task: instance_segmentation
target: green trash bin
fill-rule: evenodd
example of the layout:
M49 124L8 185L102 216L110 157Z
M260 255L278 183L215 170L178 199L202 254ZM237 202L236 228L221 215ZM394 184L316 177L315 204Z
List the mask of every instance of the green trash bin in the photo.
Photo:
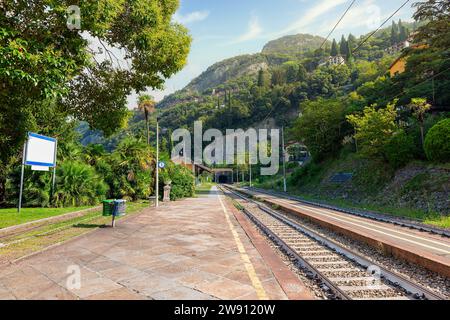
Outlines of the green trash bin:
M111 216L113 215L114 207L114 200L104 200L103 203L103 216Z

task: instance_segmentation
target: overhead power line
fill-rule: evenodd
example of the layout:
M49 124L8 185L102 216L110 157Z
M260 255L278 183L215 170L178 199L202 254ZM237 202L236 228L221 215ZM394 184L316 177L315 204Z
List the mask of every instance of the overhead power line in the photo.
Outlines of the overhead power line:
M323 46L326 42L330 36L334 31L346 15L350 9L356 1L357 0L353 0L347 8L346 10L340 18L333 28L329 33L323 42L320 47L321 50Z
M390 21L392 17L400 11L410 0L407 0L395 11L375 30L369 34L366 38L362 40L354 50L352 50L352 54L356 52L363 44L377 32L389 21Z

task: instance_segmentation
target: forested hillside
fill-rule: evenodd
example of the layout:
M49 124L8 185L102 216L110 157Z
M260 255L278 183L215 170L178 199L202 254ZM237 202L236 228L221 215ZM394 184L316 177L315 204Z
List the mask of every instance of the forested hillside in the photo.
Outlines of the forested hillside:
M450 175L448 164L450 157L449 137L450 73L450 56L449 5L436 4L435 7L418 7L414 23L392 22L392 25L373 34L356 37L351 34L324 43L323 47L318 49L321 38L305 35L287 37L270 42L260 54L232 58L213 65L184 89L164 99L159 105L161 126L169 131L181 127L191 129L194 121L202 119L205 128L244 128L268 124L287 128L287 141L303 143L312 155L311 161L304 167L297 169L291 165L289 183L291 190L316 196L348 199L356 203L380 199L387 205L418 208L425 211L447 213L450 209ZM337 172L350 172L354 178L346 185L328 184L329 179ZM404 70L396 74L390 74L390 66L397 61L404 61ZM416 177L423 174L440 178L432 182ZM269 177L269 187L281 187L281 181L273 183L275 177ZM418 187L420 196L407 196L410 189ZM295 49L298 39L303 39L297 51ZM136 126L135 117L130 127ZM260 176L259 181L264 184L264 178ZM171 143L166 135L166 144Z

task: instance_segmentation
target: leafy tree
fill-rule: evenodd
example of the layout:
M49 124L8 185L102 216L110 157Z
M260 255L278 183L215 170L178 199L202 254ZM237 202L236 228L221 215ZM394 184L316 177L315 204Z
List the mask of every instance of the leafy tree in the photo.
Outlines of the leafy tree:
M271 80L272 86L282 85L286 83L286 74L284 69L280 67L278 67L272 70L272 75Z
M384 147L384 151L387 159L394 169L400 168L405 165L414 158L415 148L413 136L408 135L404 130L400 130L395 132Z
M175 200L183 198L191 197L195 194L194 178L192 174L192 171L187 168L186 167L174 164L168 160L168 165L161 173L160 191L169 180L171 186L170 199Z
M299 66L296 62L290 61L288 61L282 65L285 73L286 81L288 83L293 83L299 81L299 77L300 75L299 70Z
M427 103L426 99L420 98L413 98L408 106L418 121L420 126L421 138L421 144L423 147L424 143L424 125L425 115L428 110L430 110L431 106L431 105Z
M330 53L331 56L337 56L339 52L338 53L338 48L337 43L335 39L333 39L333 40Z
M450 118L439 121L435 126L434 126L429 130L426 136L424 147L427 158L432 161L446 162L450 162Z
M305 68L301 63L299 66L298 64L298 71L297 80L300 82L302 82L306 80L307 72Z
M319 98L318 100L305 102L301 104L302 110L302 115L296 121L292 129L292 135L299 141L303 141L316 161L320 161L333 154L340 149L342 140L345 135L345 122L344 107L342 101L335 99L331 99L327 100Z
M267 87L270 85L270 78L268 72L262 69L260 69L258 73L258 79L257 83L258 87L262 87L266 88Z
M144 142L138 139L129 137L123 140L118 147L113 153L110 158L111 171L106 172L105 180L110 185L111 191L111 195L116 198L122 198L134 200L141 199L147 199L153 190L152 183L152 174L154 166L154 157L148 145Z
M39 0L34 1L18 0L3 0L0 5L0 84L0 119L15 119L0 126L0 182L1 186L5 182L4 170L19 153L28 131L37 129L37 119L44 111L42 105L53 99L59 100L52 114L61 113L68 117L86 121L94 128L102 130L107 134L111 134L125 123L128 116L126 98L132 90L143 92L147 87L161 88L165 79L177 72L185 65L191 41L186 29L171 19L178 7L178 0L142 1L103 0L77 2L80 8L82 20L80 31L67 28L67 7L73 3L69 1ZM93 39L102 49L104 61L99 62L99 53L91 50L87 36ZM113 47L121 49L125 57L115 57Z
M450 2L446 1L427 0L414 3L413 6L417 9L413 16L414 19L419 22L423 21L427 23L418 28L417 33L414 38L415 42L428 43L431 47L444 49L450 47Z
M143 112L144 112L146 125L147 133L147 144L151 145L150 144L150 136L149 119L149 115L155 111L155 104L154 98L150 95L140 95L138 98L138 109Z
M385 147L392 137L394 133L399 129L395 122L397 115L395 108L395 102L392 103L388 104L386 108L377 109L375 105L365 108L362 115L348 115L347 119L353 127L355 131L354 137L358 146L358 152L364 156L370 158L381 158L386 160Z

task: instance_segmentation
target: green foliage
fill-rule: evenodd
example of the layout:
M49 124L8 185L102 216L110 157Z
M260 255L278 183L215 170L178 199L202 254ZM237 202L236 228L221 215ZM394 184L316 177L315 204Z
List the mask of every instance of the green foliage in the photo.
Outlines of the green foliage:
M345 134L345 122L344 107L342 101L334 99L327 100L323 99L319 99L315 101L309 101L302 104L303 114L296 121L292 130L293 136L300 141L304 142L314 159L319 160L323 159L339 150L341 146L341 142Z
M192 174L192 171L180 165L176 165L170 162L169 161L168 165L161 174L160 191L164 186L164 182L170 180L171 182L171 191L170 196L171 200L175 200L188 197L192 197L195 193L194 178Z
M395 122L397 115L394 102L390 104L385 108L376 109L376 106L366 107L364 110L362 115L348 115L347 118L354 128L355 132L354 137L357 142L358 148L358 152L362 155L369 158L379 158L386 159L385 151L385 147L398 128L397 124Z
M333 39L330 53L331 56L337 56L339 54L338 49L337 43L335 39Z
M27 131L42 131L40 120L48 114L87 121L91 127L102 130L109 135L121 128L129 115L126 99L133 89L138 92L145 91L147 87L161 88L165 80L185 66L191 40L186 29L171 19L178 7L178 0L142 1L107 0L78 2L82 16L81 31L71 30L66 26L68 2L51 0L27 1L3 0L0 7L0 119L9 119L0 126L0 203L4 201L4 170L19 153ZM93 52L84 34L92 35L102 47L102 53ZM123 51L131 68L124 68L113 52L114 47ZM48 104L53 104L49 113Z
M114 198L121 198L129 200L146 199L150 196L153 190L152 180L154 164L154 158L149 146L141 140L129 137L123 140L109 158L107 164L102 164L103 169L101 171L105 177L105 180L110 187L110 196Z
M308 164L297 169L293 171L293 172L290 176L289 174L287 181L288 185L293 186L298 186L305 185L312 182L316 181L319 173L321 172L322 168L322 166L314 162L309 162Z
M388 161L393 167L393 168L397 169L405 165L414 158L415 150L414 137L406 134L405 130L401 130L393 134L393 135L387 143L384 148L384 152Z
M429 130L426 136L424 147L427 158L432 161L446 162L450 162L450 118L440 121L434 126Z
M55 198L55 205L59 207L93 205L98 203L105 198L108 187L98 174L96 172L94 168L86 164L80 162L66 161L59 166L57 170L57 174Z

